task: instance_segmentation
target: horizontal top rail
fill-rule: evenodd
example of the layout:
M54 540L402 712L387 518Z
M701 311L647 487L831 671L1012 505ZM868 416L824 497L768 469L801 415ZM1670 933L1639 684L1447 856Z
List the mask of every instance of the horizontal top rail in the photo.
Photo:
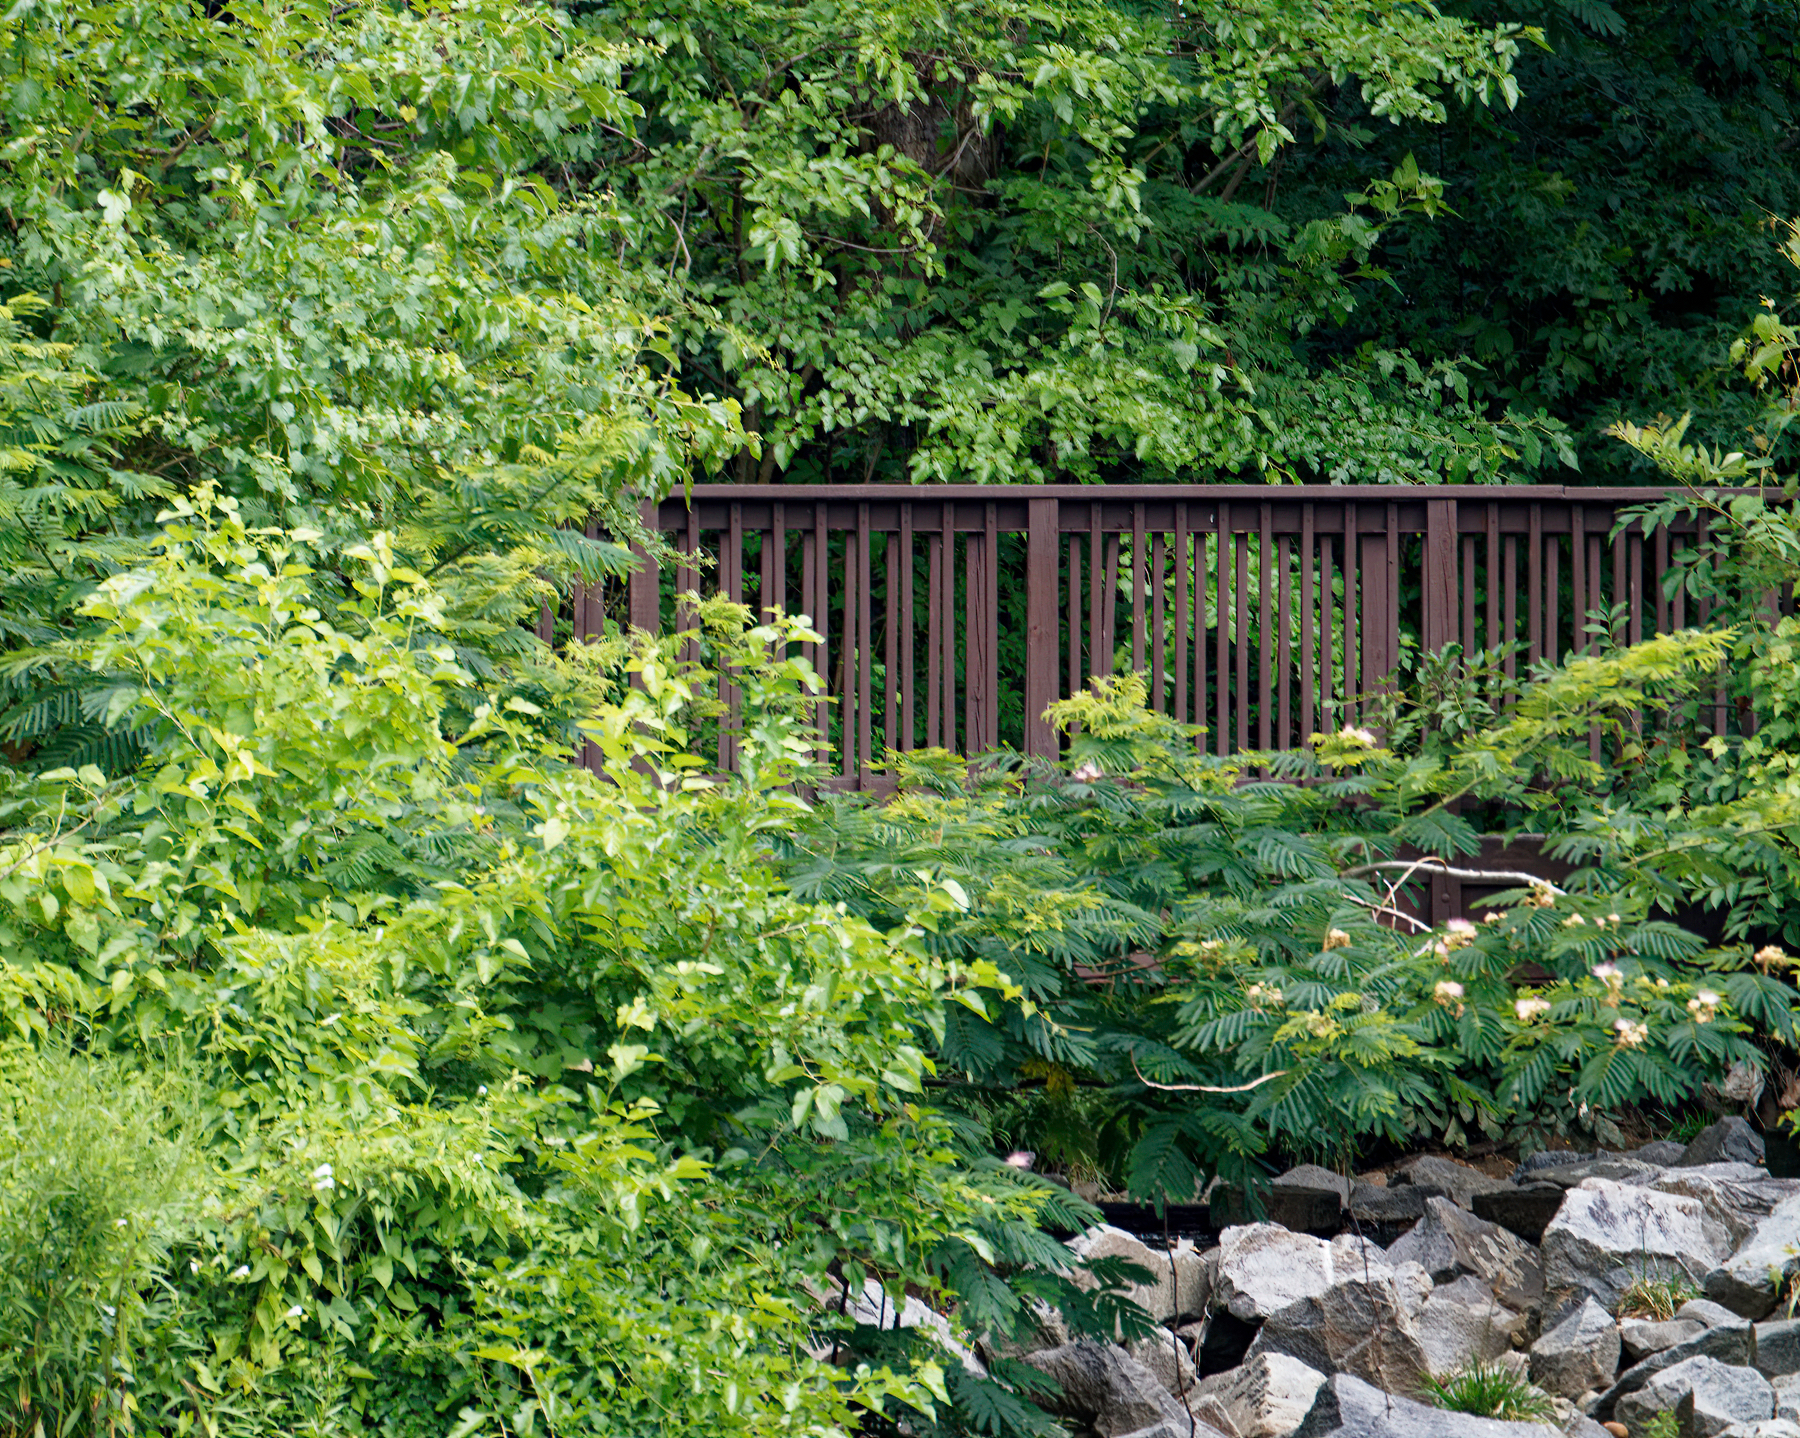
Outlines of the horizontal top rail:
M804 504L822 501L908 501L925 505L947 500L1033 499L1090 502L1173 500L1382 502L1408 500L1466 500L1474 502L1568 501L1599 504L1633 504L1659 501L1674 493L1670 486L1592 487L1557 485L1194 485L1172 484L1132 485L925 485L873 484L810 485L699 483L690 487L695 500L785 501ZM680 503L684 494L678 490L665 503ZM1734 489L1720 493L1752 493L1757 491Z

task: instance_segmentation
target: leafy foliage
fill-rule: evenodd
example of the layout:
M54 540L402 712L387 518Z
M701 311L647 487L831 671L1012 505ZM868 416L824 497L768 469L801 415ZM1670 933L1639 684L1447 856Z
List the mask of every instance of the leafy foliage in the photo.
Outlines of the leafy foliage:
M1451 1375L1426 1379L1426 1393L1431 1402L1446 1410L1518 1422L1546 1421L1554 1419L1554 1407L1548 1395L1530 1385L1527 1379L1508 1368L1477 1363Z
M945 955L986 959L1013 976L1030 1002L947 1024L939 1062L961 1079L946 1092L1017 1145L1075 1172L1151 1197L1187 1202L1202 1178L1219 1174L1254 1183L1265 1149L1342 1161L1373 1140L1508 1138L1529 1143L1588 1128L1627 1103L1681 1104L1735 1062L1761 1063L1751 1033L1792 1041L1793 991L1761 971L1740 946L1717 950L1647 911L1692 878L1692 846L1662 849L1636 829L1585 832L1581 889L1516 891L1482 922L1434 932L1396 907L1421 852L1458 860L1479 847L1467 813L1497 804L1529 829L1573 806L1600 774L1587 749L1591 723L1630 725L1647 699L1671 700L1709 682L1730 637L1691 633L1573 662L1528 687L1500 724L1401 755L1359 730L1323 737L1310 754L1216 758L1197 751L1191 729L1145 711L1142 678L1103 682L1054 710L1073 738L1061 769L1005 762L972 769L946 756L896 756L901 794L877 809L849 796L832 799L788 859L796 887L893 927L928 883L954 882L971 904L932 940ZM1732 821L1722 814L1692 837L1728 844Z

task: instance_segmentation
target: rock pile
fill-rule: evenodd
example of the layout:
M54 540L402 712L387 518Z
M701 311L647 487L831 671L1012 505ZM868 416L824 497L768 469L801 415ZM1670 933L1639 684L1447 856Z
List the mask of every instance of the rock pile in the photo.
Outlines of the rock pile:
M1152 1275L1132 1296L1164 1326L1165 1337L1122 1346L1076 1339L1046 1323L1042 1346L1022 1356L1062 1387L1058 1411L1105 1438L1571 1438L1638 1438L1657 1414L1672 1414L1680 1438L1800 1438L1800 1321L1778 1313L1800 1268L1800 1179L1773 1179L1761 1165L1761 1141L1742 1120L1723 1119L1686 1147L1661 1142L1629 1154L1537 1154L1503 1181L1443 1158L1418 1158L1381 1186L1305 1166L1277 1179L1287 1213L1304 1214L1309 1233L1265 1222L1226 1227L1217 1248L1153 1248L1119 1229L1097 1228L1070 1243L1080 1256L1126 1258ZM1506 1370L1537 1390L1546 1417L1522 1423L1452 1412L1425 1402L1426 1386L1479 1367ZM1659 1317L1617 1316L1628 1297L1656 1292L1676 1310ZM1337 1207L1345 1233L1321 1237L1318 1216Z

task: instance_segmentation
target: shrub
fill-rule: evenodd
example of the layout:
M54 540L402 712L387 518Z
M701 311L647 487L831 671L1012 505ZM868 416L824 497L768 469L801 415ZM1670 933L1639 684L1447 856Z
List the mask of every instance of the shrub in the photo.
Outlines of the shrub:
M1451 1411L1506 1420L1525 1422L1554 1419L1555 1410L1547 1394L1531 1385L1526 1378L1503 1366L1477 1363L1445 1377L1433 1377L1426 1381L1426 1395L1435 1406Z

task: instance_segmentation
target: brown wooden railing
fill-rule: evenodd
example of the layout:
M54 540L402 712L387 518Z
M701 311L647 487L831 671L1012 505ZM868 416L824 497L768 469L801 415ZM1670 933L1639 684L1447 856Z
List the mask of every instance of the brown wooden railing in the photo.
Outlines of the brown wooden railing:
M1704 519L1682 528L1612 533L1620 510L1663 497L1663 489L1170 486L1116 487L702 486L645 509L645 517L693 560L669 574L646 564L621 595L594 589L574 596L575 634L598 633L607 614L653 629L679 621L676 595L694 589L811 617L821 641L806 647L835 701L827 724L847 783L867 785L886 750L936 745L971 754L1009 743L1035 755L1054 753L1057 739L1041 715L1053 700L1121 667L1147 672L1154 706L1207 729L1216 752L1298 747L1315 731L1363 721L1408 656L1457 644L1466 653L1507 649L1506 671L1588 648L1602 631L1625 642L1704 619L1682 594L1666 596L1661 580L1676 553L1704 537ZM720 763L731 763L730 737L721 740Z

